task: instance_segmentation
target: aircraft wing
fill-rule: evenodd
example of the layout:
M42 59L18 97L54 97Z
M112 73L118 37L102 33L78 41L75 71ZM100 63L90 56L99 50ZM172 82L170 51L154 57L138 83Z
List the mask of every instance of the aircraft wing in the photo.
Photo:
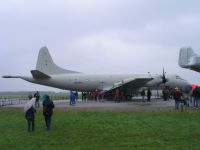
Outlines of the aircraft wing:
M124 88L127 89L138 89L142 87L145 87L147 82L150 82L148 81L152 80L152 78L138 78L134 80L133 80L122 85L123 90Z
M120 82L116 83L111 87L107 87L107 89L105 89L107 92L112 91L118 88L123 89L121 90L135 91L141 88L146 86L146 83L152 80L154 78L150 78L151 77L147 78L138 78L130 79L126 79Z

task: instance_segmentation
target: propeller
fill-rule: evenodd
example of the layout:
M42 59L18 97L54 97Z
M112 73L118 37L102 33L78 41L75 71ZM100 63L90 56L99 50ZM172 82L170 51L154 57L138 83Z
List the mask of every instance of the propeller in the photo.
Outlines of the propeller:
M164 66L163 68L163 73L161 77L162 78L162 82L164 85L167 81L166 77L165 76L166 72L164 70Z

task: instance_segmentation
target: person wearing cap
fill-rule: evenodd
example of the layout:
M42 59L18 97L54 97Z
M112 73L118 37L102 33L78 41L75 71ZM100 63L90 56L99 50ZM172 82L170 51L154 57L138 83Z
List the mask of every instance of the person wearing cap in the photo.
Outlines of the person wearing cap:
M45 118L46 130L50 130L51 124L51 118L53 114L54 103L53 102L48 95L46 95L44 96L43 107L43 114Z

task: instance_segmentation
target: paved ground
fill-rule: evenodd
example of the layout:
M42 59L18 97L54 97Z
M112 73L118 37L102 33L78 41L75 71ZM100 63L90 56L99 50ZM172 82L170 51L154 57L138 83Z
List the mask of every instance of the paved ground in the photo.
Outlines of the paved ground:
M174 111L174 100L164 101L160 99L152 99L152 101L150 102L143 102L140 100L136 100L128 102L124 102L116 103L112 101L103 101L98 102L94 101L86 101L82 102L80 99L75 105L69 105L69 100L58 100L54 101L54 102L56 109L63 109L69 111ZM23 104L18 104L6 106L3 107L22 108L23 108L25 103L21 103Z
M124 102L116 103L112 101L97 102L93 101L79 102L73 106L71 106L70 107L69 102L57 102L54 104L58 107L63 107L63 105L70 111L77 111L75 110L84 111L84 110L91 111L139 111L139 110L143 111L147 110L147 111L151 110L153 111L162 110L167 110L171 108L174 108L174 101L165 101L165 102L161 100L153 100L150 102L144 102L138 101Z

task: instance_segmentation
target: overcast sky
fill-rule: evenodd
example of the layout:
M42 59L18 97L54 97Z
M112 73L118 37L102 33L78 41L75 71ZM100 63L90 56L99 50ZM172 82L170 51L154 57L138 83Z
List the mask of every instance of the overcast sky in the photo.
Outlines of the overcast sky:
M86 73L117 74L147 74L148 71L154 74L161 74L164 67L167 74L177 74L192 83L200 84L200 74L193 71L178 67L178 61L179 49L183 46L191 46L200 55L200 42L200 1L194 0L169 0L165 1L159 0L41 0L0 0L0 75L27 75L31 76L30 70L35 69L39 49L44 46L47 46L55 63L64 68ZM4 79L0 78L0 91L54 90L59 91L58 89L33 84L19 79Z

